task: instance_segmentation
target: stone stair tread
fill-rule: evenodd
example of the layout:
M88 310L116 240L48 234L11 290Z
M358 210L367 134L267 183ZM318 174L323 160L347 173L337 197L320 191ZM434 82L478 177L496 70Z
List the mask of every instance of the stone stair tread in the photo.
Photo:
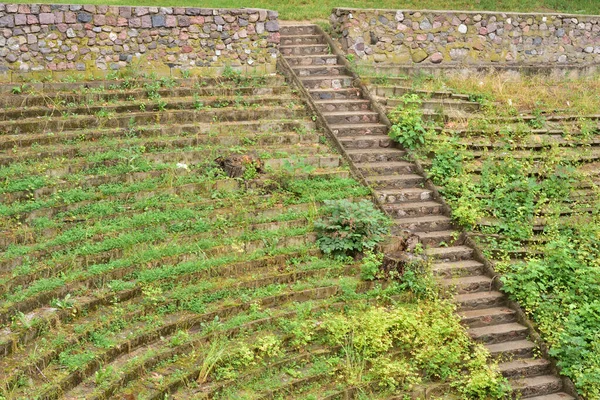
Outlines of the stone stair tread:
M528 359L520 359L503 362L499 363L498 366L500 372L504 372L522 369L527 367L538 366L542 367L544 366L548 366L552 363L545 359L526 358Z
M396 218L395 221L403 224L412 223L427 222L448 221L451 219L447 217L442 215L426 215L428 216L423 216L407 218Z
M402 209L408 209L424 207L436 207L440 206L440 203L433 201L412 201L406 202L385 205L384 207L395 210Z
M478 309L475 310L461 311L457 314L463 318L474 318L488 316L502 315L511 314L515 314L515 311L509 308L505 307L490 307L492 308Z
M492 282L492 279L484 275L477 275L475 276L471 276L451 278L446 278L438 279L438 282L444 285L456 285L472 283L481 282Z
M512 323L508 323L488 326L473 328L469 328L468 331L471 336L477 337L486 335L490 335L509 332L516 331L525 331L529 329L527 327L519 323L514 322Z
M462 260L460 261L434 263L432 269L435 270L458 269L470 267L482 266L483 264L475 260ZM439 232L434 232L440 234L445 232L444 230ZM446 231L451 233L455 231Z
M353 77L349 75L308 75L304 76L299 76L299 79L303 81L306 80L313 80L340 79L353 79Z
M401 167L414 165L413 164L413 163L406 161L384 161L380 162L375 162L359 163L355 163L355 166L359 168L363 168L367 169L371 168L392 167L397 167L401 166Z
M358 124L331 124L329 125L332 130L334 129L339 130L345 129L349 129L358 128L356 129L365 128L373 128L386 127L387 129L387 125L379 123L362 123ZM366 136L371 137L377 136L384 137L389 139L389 135L360 135L360 137ZM356 114L356 112L352 113Z
M414 233L421 238L438 238L450 236L453 236L456 231L452 230L442 230L444 231L424 232L420 232ZM439 205L442 203L434 202L435 204Z
M281 45L280 48L287 48L300 47L304 47L323 46L329 46L326 44L321 43L317 44L297 44Z
M420 179L424 179L421 175L411 174L397 174L393 175L379 175L367 176L365 179L369 182L389 181L392 180L407 180Z
M354 116L358 114L363 115L378 115L378 113L374 111L359 111L361 112L353 111L334 111L330 112L322 112L322 115L326 117L329 116L346 116L344 115ZM353 126L359 125L357 124L349 124Z
M401 188L399 189L380 189L376 190L377 193L382 194L387 196L392 195L400 195L408 193L417 193L430 192L430 190L421 188ZM351 151L347 149L346 153L351 153ZM381 153L383 149L381 150L375 150Z
M497 299L505 297L501 292L493 291L487 292L480 292L472 293L458 294L454 296L454 300L459 303L466 302L472 300L485 298L492 299Z
M281 34L280 37L283 38L292 38L296 37L307 38L318 37L322 37L322 35L320 34Z
M332 99L328 100L315 100L314 103L317 104L358 104L369 103L369 100L363 99Z
M512 390L517 390L528 387L543 386L552 383L562 383L561 379L553 375L538 375L540 376L527 377L523 377L509 380L510 386L514 389Z
M506 342L491 344L483 344L488 350L492 354L496 353L496 354L500 353L509 352L513 350L520 349L533 349L537 347L534 343L528 340L524 339L522 340L518 340Z
M539 396L529 397L526 399L531 400L574 400L576 399L572 396L568 394L561 392L557 393L549 394Z
M473 249L467 246L451 246L447 247L441 247L427 248L425 251L426 255L430 256L435 255L442 255L455 252L472 252ZM451 218L443 216L438 216L450 221Z

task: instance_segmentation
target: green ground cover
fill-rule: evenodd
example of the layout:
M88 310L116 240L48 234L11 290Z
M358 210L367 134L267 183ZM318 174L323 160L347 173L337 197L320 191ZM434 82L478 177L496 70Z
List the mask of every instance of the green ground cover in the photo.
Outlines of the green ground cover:
M281 19L288 20L303 20L326 19L334 7L364 8L395 9L468 10L526 12L557 12L591 14L600 14L600 5L594 0L574 0L570 1L558 0L460 0L441 1L437 0L408 0L404 1L394 0L347 0L343 1L323 0L294 0L283 2L272 0L250 0L243 2L228 0L209 0L201 2L186 0L180 2L148 0L137 0L135 3L117 0L63 1L58 0L51 3L118 5L138 5L194 7L212 8L216 7L231 8L245 7L250 8L265 8L279 11Z

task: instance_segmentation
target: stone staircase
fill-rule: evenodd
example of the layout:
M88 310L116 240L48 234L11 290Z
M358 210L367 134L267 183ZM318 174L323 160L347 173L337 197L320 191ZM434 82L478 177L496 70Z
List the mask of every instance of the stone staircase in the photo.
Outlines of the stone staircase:
M530 340L528 328L517 321L517 312L508 307L508 297L494 289L492 279L486 274L485 265L476 259L473 248L466 245L454 228L450 217L445 214L443 204L436 199L434 192L425 188L425 179L418 171L417 165L407 160L406 152L387 136L387 126L358 88L353 87L354 77L332 53L324 35L315 25L288 25L281 28L281 53L312 98L314 103L356 168L375 191L385 209L394 220L396 232L407 231L418 236L425 247L425 253L434 261L433 270L441 285L454 291L459 314L472 337L486 346L494 358L498 360L500 370L509 380L516 397L544 400L574 399L563 391L563 382L555 373L549 360L537 357L536 345Z

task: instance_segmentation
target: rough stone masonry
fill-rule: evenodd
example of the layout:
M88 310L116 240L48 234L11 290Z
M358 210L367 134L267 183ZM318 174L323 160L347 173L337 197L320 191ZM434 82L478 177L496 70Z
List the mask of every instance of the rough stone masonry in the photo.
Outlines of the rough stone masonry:
M39 71L71 71L92 72L118 70L131 65L149 69L212 67L216 66L275 65L279 38L278 12L259 9L216 9L169 7L143 7L41 4L0 4L0 74L5 75L10 71L24 74Z
M339 34L343 48L363 61L374 62L449 64L477 64L482 63L513 64L543 64L586 63L591 64L600 62L600 16L548 14L523 14L491 12L427 11L392 10L368 10L339 8L334 10L331 19L334 31Z

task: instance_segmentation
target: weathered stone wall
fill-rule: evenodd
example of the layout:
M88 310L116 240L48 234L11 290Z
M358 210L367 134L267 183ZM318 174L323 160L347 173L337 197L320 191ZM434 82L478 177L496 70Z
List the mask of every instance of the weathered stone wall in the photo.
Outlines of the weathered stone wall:
M342 46L348 52L365 61L404 63L462 64L477 63L512 63L531 64L598 63L600 59L600 16L545 14L523 14L491 12L426 11L390 10L368 10L339 8L332 11L331 20L334 31L339 34Z
M274 11L254 9L215 9L168 7L142 7L40 4L0 4L0 74L7 76L17 72L22 74L40 71L77 71L94 73L122 69L129 65L156 71L167 71L171 68L189 68L222 66L275 65L279 35L278 14Z

